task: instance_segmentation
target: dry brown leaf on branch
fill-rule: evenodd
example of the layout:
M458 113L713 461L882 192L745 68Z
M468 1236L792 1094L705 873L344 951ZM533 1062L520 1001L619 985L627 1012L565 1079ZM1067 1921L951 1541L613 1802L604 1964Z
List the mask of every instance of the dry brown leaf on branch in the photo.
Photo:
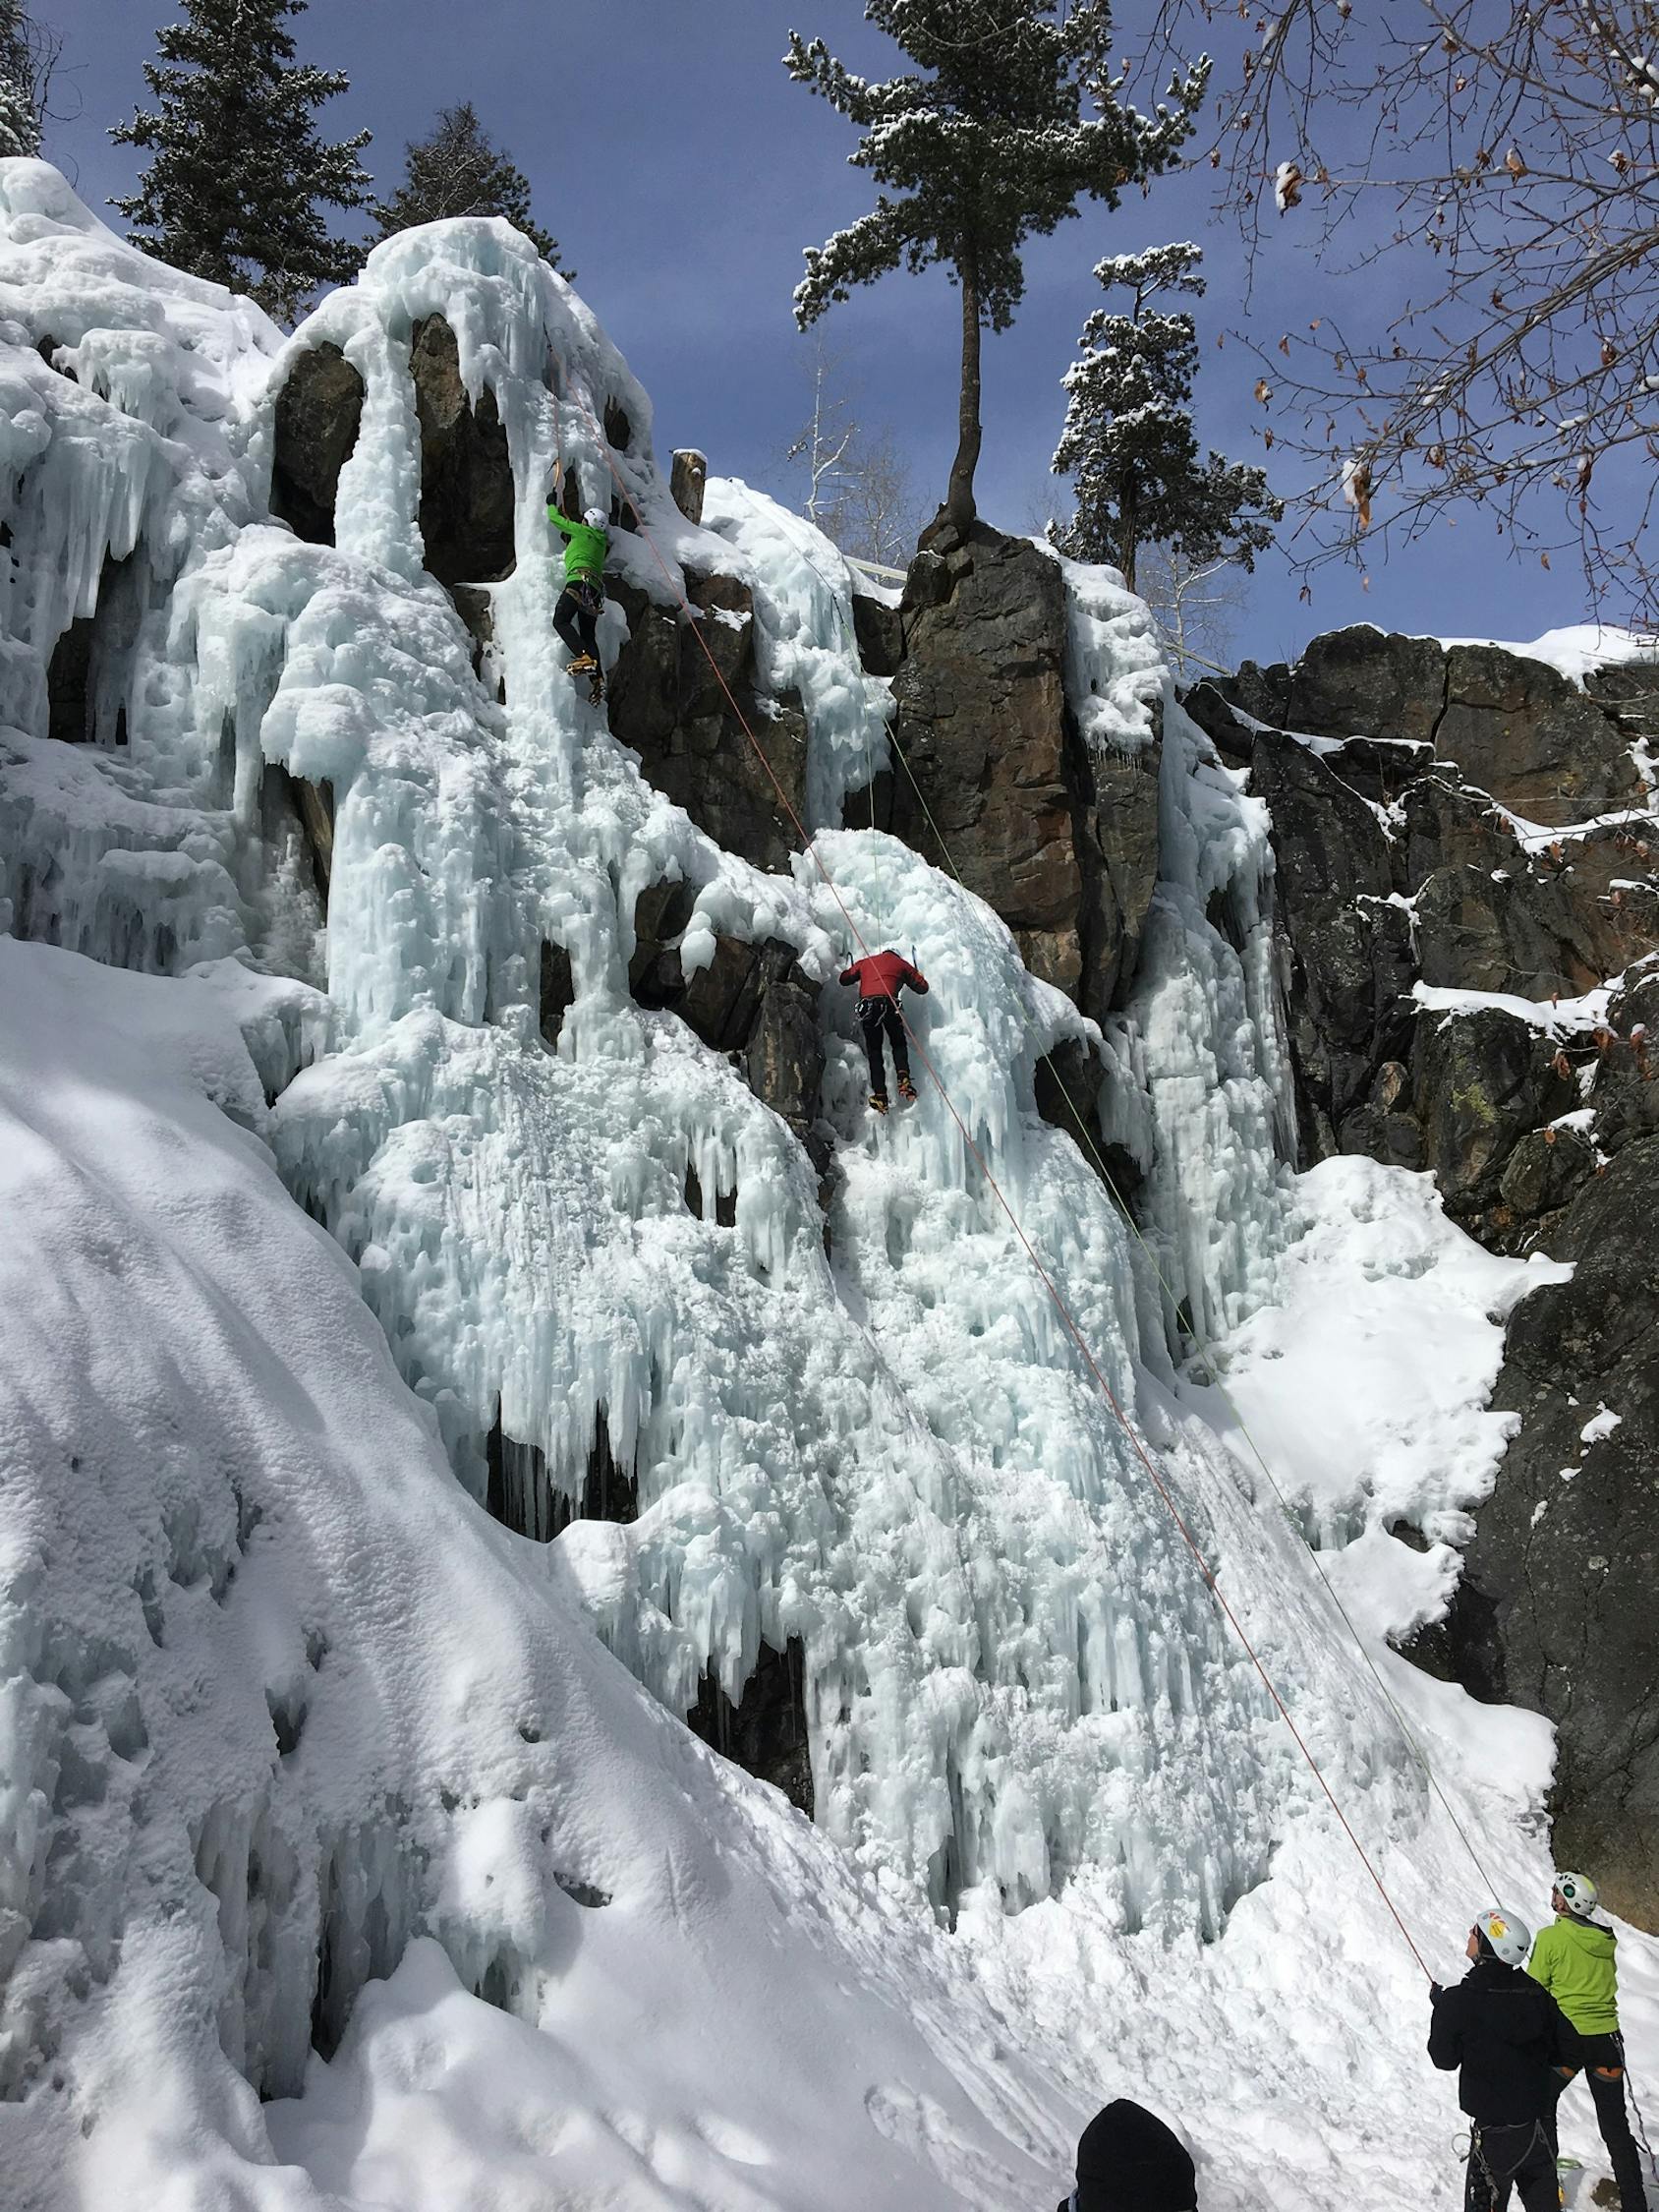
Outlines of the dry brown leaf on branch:
M1506 153L1504 164L1507 170L1513 178L1518 179L1527 173L1527 166L1518 149L1512 146Z
M1273 395L1272 387L1264 378L1258 378L1254 387L1254 396L1257 402L1265 406L1271 402Z
M1447 464L1446 452L1443 443L1436 442L1426 449L1424 457L1430 467L1443 470Z
M1547 571L1551 569L1551 564L1548 553L1544 552L1540 553L1540 561L1543 568Z
M1370 527L1372 479L1369 462L1359 458L1344 464L1342 480L1342 489L1344 501L1354 510L1358 529L1362 533Z
M1609 340L1603 339L1600 350L1600 364L1603 369L1611 369L1617 362L1620 356L1617 347Z

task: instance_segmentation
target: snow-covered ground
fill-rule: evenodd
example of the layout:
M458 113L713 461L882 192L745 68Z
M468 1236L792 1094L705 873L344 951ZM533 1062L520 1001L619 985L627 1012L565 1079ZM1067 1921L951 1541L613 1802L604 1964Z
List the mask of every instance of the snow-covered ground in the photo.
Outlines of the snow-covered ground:
M1344 1161L1297 1185L1276 1161L1285 1086L1271 1006L1267 821L1166 697L1161 879L1136 1001L1106 1040L1026 972L1001 920L891 840L833 826L885 747L886 692L857 667L844 565L815 532L741 486L713 483L703 531L677 516L650 455L650 404L580 300L500 223L467 222L395 240L291 344L338 344L368 387L333 548L304 546L265 517L273 385L294 358L256 312L121 247L41 163L0 163L0 435L11 475L0 726L0 2169L27 2211L268 2208L1045 2206L1060 2195L1079 2125L1116 2093L1156 2105L1194 2144L1206 2212L1455 2202L1455 2097L1426 2067L1423 1960L1449 1974L1489 1875L1522 1913L1547 1894L1547 1729L1417 1675L1386 1648L1443 1598L1459 1518L1490 1484L1502 1426L1484 1412L1507 1306L1540 1275L1470 1248L1416 1178ZM617 465L647 528L614 540L634 581L663 598L687 569L739 573L754 588L762 683L802 696L816 858L770 877L716 847L648 785L558 667L543 492L555 452L598 483L607 397L636 430ZM663 879L693 888L687 972L725 935L782 939L821 981L863 941L911 945L933 982L920 1036L937 1081L907 1118L871 1126L848 1009L823 998L837 1179L827 1257L813 1172L786 1128L683 1024L629 998L634 901ZM506 705L474 677L466 633L422 563L410 330L443 311L471 389L495 391L515 475L519 565L492 600ZM678 1721L707 1670L732 1692L789 1636L803 1648L818 1825L700 1745ZM1071 693L1092 743L1136 748L1162 685L1143 612L1105 571L1072 572ZM639 1453L641 1517L532 1543L483 1510L495 1418L557 1489L578 1487L601 1419L619 1462ZM1035 1059L1063 1036L1107 1055L1109 1130L1145 1173L1145 1246L1032 1101ZM96 664L94 744L45 736L51 648L104 587L128 595ZM270 785L273 769L333 788L334 853L326 916ZM1169 1507L1176 1506L1353 1826L1346 1837L1207 1587ZM539 954L566 950L576 998L551 1053L536 1020ZM1210 1384L1175 1377L1165 1327L1177 1305L1212 1338ZM1652 1947L1629 1941L1636 2048L1655 2026Z

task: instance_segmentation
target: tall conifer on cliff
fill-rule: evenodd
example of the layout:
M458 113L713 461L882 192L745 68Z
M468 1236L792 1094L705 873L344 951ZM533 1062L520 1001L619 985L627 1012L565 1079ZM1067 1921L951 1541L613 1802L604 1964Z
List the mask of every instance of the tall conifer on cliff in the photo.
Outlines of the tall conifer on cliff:
M429 137L406 145L404 181L389 201L373 204L378 227L377 241L424 223L465 216L501 216L526 235L555 269L561 269L557 240L534 220L530 181L511 158L492 143L470 101L440 110Z
M1183 243L1102 261L1094 273L1105 288L1129 287L1134 298L1126 314L1097 309L1083 325L1081 354L1063 378L1069 405L1053 469L1075 480L1076 508L1068 523L1054 533L1060 550L1079 559L1112 562L1134 589L1138 551L1154 544L1169 549L1193 569L1227 557L1251 568L1255 553L1270 545L1284 504L1270 493L1264 471L1199 451L1190 397L1199 353L1192 315L1153 305L1163 291L1198 295L1204 291L1198 247Z
M371 134L328 145L318 135L315 110L350 87L345 74L300 63L284 21L304 12L308 0L183 0L184 20L157 31L158 59L143 70L158 105L112 129L112 140L151 153L137 192L112 204L134 224L134 243L172 264L247 292L280 320L292 320L318 286L348 280L361 258L356 247L330 234L322 210L364 206L371 179L357 158Z
M1088 197L1115 208L1121 189L1172 167L1203 95L1209 65L1202 62L1171 85L1170 102L1149 119L1120 101L1109 76L1110 0L869 0L864 13L915 63L917 71L876 84L854 75L821 41L791 31L784 66L863 131L849 163L871 171L880 189L874 209L807 254L807 275L795 293L795 319L805 329L833 302L902 264L913 273L944 263L960 290L962 326L958 438L944 508L962 530L975 519L974 479L981 446L980 363L982 331L1007 328L1024 294L1023 242L1055 231Z

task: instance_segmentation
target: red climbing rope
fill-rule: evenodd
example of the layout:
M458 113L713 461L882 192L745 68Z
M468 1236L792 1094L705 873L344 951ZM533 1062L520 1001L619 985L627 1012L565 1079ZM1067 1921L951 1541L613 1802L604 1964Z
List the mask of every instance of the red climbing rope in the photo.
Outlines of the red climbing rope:
M1190 1552L1209 1591L1232 1630L1421 1971L1432 1981L1430 1969L1267 1668L1226 1596L1156 1465L1117 1399L1058 1289L981 1152L919 1035L899 1008L903 1026L988 1187L997 1199L1076 1346ZM811 858L838 906L851 935L867 957L872 951L740 706L708 644L692 605L654 541L585 397L576 395L589 421L624 503L633 510L639 531L690 622L722 693L772 786L802 844L803 855Z

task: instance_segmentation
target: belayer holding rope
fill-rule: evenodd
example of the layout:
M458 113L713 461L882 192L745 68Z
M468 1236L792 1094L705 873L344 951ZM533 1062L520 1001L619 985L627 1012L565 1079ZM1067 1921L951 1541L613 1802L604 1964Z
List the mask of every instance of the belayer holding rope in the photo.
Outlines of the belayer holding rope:
M603 604L602 574L608 550L608 518L604 508L590 506L579 522L565 516L559 506L563 475L562 463L557 463L547 503L548 519L564 539L564 585L554 611L553 627L572 657L567 667L573 675L589 675L591 700L597 705L602 695L602 674L598 653L597 621Z
M1624 2043L1619 2024L1617 1995L1616 1933L1593 1917L1599 1898L1595 1884L1584 1874L1558 1872L1550 1899L1557 1918L1535 1938L1526 1971L1554 1998L1573 2029L1574 2046L1558 2098L1582 2066L1593 2098L1600 2132L1611 2163L1623 2212L1646 2212L1647 2198L1626 2103Z
M1428 2054L1437 2068L1459 2071L1459 2106L1470 2119L1470 2147L1464 2196L1464 2212L1504 2212L1514 2184L1525 2212L1559 2212L1553 2119L1557 2100L1574 2066L1573 2031L1553 1997L1522 1970L1530 1943L1529 1931L1512 1915L1495 1907L1479 1913L1468 1937L1467 1955L1474 1962L1462 1981L1448 1990L1432 1983Z
M890 1046L900 1099L909 1104L918 1095L910 1075L906 1035L897 994L905 987L925 996L930 986L919 970L895 951L887 950L852 962L838 977L842 986L858 986L857 1016L866 1048L870 1077L870 1106L884 1116L888 1109L883 1039Z

